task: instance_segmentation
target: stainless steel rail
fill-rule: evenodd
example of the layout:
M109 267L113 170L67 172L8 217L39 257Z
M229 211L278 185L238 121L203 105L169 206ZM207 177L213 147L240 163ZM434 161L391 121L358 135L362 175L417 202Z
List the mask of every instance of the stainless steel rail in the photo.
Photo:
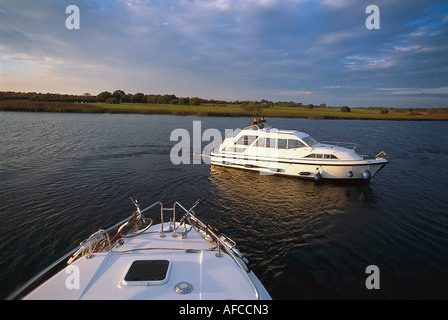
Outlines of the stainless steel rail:
M66 260L79 250L85 247L88 241L90 243L93 239L127 222L135 216L135 213L133 215L117 223L111 227L103 231L97 235L93 238L83 241L80 245L73 249L51 264L32 278L18 289L8 296L6 300L12 300L19 296L22 292L28 288L43 276L54 268L60 263Z
M220 238L231 240L223 235L218 237L215 233L198 219L195 215L193 209L203 201L196 201L190 209L184 208L179 202L175 202L172 208L164 208L162 202L156 202L149 206L141 210L137 201L130 197L136 207L136 211L132 215L125 219L104 230L100 230L89 238L85 240L79 245L48 266L7 297L7 300L17 299L24 291L28 289L40 279L62 262L67 260L79 251L79 250L89 248L87 255L89 258L92 254L92 241L96 240L105 235L109 246L105 247L105 251L112 251L113 247L109 234L109 232L126 224L133 219L142 219L142 214L157 206L160 206L160 213L161 223L160 238L165 237L164 232L164 211L172 211L172 220L174 225L173 229L167 232L173 231L173 237L177 237L178 230L183 224L183 232L180 234L185 237L191 229L187 230L187 226L186 222L190 218L204 227L206 232L209 233L216 244L218 251L216 257L222 257L221 249L223 248L245 274L254 291L256 297L259 301L260 297L258 290L249 275L250 271L241 257L237 258L232 247ZM176 228L176 207L181 208L185 213ZM142 232L140 229L134 233Z

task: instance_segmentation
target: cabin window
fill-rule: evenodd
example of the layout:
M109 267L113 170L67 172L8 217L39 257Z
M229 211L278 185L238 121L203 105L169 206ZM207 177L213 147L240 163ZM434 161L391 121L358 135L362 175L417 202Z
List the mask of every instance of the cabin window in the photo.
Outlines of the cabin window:
M291 149L300 148L305 146L301 141L293 139L280 139L261 137L255 142L254 146L262 148L270 148L287 149Z
M286 139L278 139L278 149L287 149L287 144L288 140Z
M301 141L293 139L288 139L288 147L286 148L291 149L300 148L305 146Z
M266 141L265 143L266 138L262 138L264 137L260 138L255 142L255 145L256 147L265 148Z
M236 143L237 145L241 145L248 146L250 145L256 140L257 136L253 136L249 135L247 136L243 136L238 139Z
M276 148L277 146L277 139L273 138L269 138L263 137L256 141L255 146L263 148Z
M317 140L316 140L312 137L310 136L308 136L302 139L308 146L312 146L318 143Z
M277 139L271 138L266 138L266 148L276 148L276 144L277 140L276 142Z
M336 155L330 154L312 154L314 153L310 154L304 157L305 158L314 158L323 159L321 158L326 159L340 159L335 156Z

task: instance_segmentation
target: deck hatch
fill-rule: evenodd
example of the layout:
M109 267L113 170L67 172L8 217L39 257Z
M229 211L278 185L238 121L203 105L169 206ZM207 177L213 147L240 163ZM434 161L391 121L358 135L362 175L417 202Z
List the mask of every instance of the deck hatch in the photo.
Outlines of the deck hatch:
M137 260L132 263L127 272L124 278L123 283L125 285L158 285L162 284L166 282L168 278L168 274L170 263L168 260Z

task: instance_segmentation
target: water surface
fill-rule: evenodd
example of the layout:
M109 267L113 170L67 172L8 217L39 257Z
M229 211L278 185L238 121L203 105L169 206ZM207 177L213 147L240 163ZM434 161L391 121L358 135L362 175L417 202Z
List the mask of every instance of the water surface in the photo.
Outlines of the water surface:
M206 164L173 165L170 160L170 150L178 141L170 141L170 133L177 128L184 128L190 132L193 140L193 121L201 121L202 132L209 128L217 128L224 134L225 129L242 128L252 121L248 118L218 118L193 116L23 113L0 112L0 285L0 297L4 298L17 287L98 229L128 216L134 208L128 196L136 197L143 207L161 199L167 206L178 200L187 207L199 198L207 199L196 211L198 216L235 240L251 262L251 266L274 299L419 299L448 298L448 196L448 148L448 125L444 122L399 122L342 120L272 119L273 127L299 130L309 133L319 140L357 142L359 153L375 154L384 149L392 161L367 186L319 184L292 178L260 175L252 172L210 166ZM367 265L378 265L380 272L380 290L366 290Z

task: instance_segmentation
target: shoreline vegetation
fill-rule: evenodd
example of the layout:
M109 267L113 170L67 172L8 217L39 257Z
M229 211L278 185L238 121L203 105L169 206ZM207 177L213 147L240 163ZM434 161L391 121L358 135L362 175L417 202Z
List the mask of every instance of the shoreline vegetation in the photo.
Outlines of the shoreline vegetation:
M245 117L264 116L270 118L293 118L326 119L380 120L448 120L448 108L395 108L367 107L351 108L347 106L337 107L329 107L324 104L316 105L291 102L273 102L265 100L257 101L236 101L232 102L202 99L197 97L191 98L179 98L174 95L145 95L141 93L129 95L118 89L113 93L105 91L96 96L85 94L81 96L72 95L0 92L0 111L48 112L69 113L117 113L140 114L160 114L235 117Z

